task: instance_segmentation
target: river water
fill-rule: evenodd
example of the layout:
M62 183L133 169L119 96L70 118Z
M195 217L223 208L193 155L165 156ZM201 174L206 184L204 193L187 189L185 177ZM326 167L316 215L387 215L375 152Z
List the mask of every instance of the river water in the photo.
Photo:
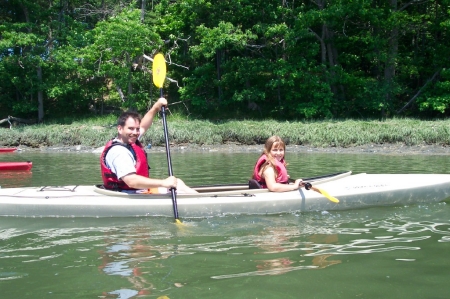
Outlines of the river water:
M216 298L449 298L450 206L445 203L392 207L383 207L351 211L295 213L266 216L258 215L215 217L202 219L183 219L184 226L176 226L171 218L49 218L45 219L0 217L0 289L2 298ZM347 170L357 173L450 173L448 156L399 155L288 153L288 169L291 177L305 177ZM32 173L0 173L1 187L77 184L95 184L101 181L98 163L99 155L84 153L22 153L0 155L0 161L33 161ZM246 182L259 153L172 152L173 172L189 185L217 183ZM164 153L150 151L152 177L162 177L168 172Z

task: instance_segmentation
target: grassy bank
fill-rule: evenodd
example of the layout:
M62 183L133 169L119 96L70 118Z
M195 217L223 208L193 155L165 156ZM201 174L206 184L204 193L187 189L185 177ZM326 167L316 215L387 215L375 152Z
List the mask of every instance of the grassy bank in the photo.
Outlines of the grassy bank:
M407 145L450 145L450 120L426 121L411 119L396 119L384 121L364 121L354 120L332 121L301 122L253 121L224 121L220 123L213 123L208 121L188 120L168 116L168 122L170 142L174 144L191 144L206 145L230 143L236 143L246 145L261 144L271 135L280 135L291 145L295 144L316 147L348 147L372 144L396 144L401 143ZM0 129L0 146L27 146L31 147L52 146L72 146L79 145L93 147L102 146L116 134L115 120L117 116L107 116L79 121L74 121L69 124L44 124ZM164 138L161 120L158 118L143 139L144 144L164 145Z

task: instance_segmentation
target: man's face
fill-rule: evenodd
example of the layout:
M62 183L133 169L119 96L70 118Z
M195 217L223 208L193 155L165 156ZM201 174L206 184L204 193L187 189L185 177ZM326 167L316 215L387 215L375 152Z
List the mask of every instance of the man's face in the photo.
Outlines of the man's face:
M124 127L123 125L123 127L119 125L118 128L118 134L121 141L128 144L132 144L135 143L140 133L140 122L137 120L130 117L126 120Z

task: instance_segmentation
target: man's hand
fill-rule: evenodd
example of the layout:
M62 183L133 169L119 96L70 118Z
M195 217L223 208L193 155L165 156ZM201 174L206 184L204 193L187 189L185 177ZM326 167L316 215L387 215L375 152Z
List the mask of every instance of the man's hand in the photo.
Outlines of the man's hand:
M175 188L176 190L177 185L177 181L178 181L176 177L172 176L169 177L165 179L161 181L163 181L162 186L163 187L170 189L171 188Z
M159 98L155 104L154 103L154 107L158 110L156 111L160 111L163 106L167 106L168 103L166 99L162 97L163 98Z

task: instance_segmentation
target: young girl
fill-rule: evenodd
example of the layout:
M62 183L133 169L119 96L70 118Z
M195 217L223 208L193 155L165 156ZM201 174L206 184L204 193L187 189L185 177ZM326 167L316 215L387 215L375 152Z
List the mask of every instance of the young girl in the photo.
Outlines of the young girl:
M276 192L281 192L297 190L303 185L302 179L297 179L293 184L289 184L289 177L286 168L286 163L284 159L285 151L285 142L278 136L272 136L266 140L263 152L262 154L256 163L253 174L253 178L259 182L263 188L267 188L271 191Z

